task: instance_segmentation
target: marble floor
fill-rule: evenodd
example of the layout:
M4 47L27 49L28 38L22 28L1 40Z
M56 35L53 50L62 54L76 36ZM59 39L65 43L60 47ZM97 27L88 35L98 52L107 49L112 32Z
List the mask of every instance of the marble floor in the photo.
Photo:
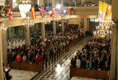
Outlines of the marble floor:
M77 51L77 50L81 50L82 48L86 43L89 39L91 37L89 37L82 39L81 41L74 46L67 52L63 55L56 61L52 64L46 69L40 73L36 72L25 71L17 70L11 70L10 74L14 77L13 78L12 80L70 80L70 62L71 60L75 55ZM77 79L75 80L96 80L94 79L90 79L84 78L86 79L82 78L78 78L76 79L74 76L74 79L73 78L72 79L72 80ZM61 65L61 70L58 72L57 70L56 72L57 64Z
M76 77L72 77L72 79L70 80L102 80L100 79L94 79L88 78Z
M39 72L33 72L29 71L19 70L11 69L10 74L11 76L12 74L12 80L29 80Z

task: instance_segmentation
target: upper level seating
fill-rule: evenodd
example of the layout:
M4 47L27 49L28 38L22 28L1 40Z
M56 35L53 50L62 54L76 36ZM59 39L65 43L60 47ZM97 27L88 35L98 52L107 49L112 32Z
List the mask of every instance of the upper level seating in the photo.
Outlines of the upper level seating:
M73 3L67 3L69 2L64 3L64 6L82 6L80 7L84 6L82 7L87 6L98 6L99 2L98 4L98 1L91 1L93 2L89 1L85 1L87 2L80 4L82 3L77 3L77 5L75 5L73 1Z

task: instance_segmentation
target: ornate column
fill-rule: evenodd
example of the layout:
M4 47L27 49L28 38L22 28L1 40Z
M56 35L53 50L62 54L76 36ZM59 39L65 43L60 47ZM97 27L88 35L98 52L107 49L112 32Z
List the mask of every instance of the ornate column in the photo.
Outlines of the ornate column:
M55 0L52 0L52 8L56 7L55 6Z
M56 35L56 21L53 21L53 35Z
M118 73L117 75L118 71L117 73L118 69L117 71L118 64L118 60L117 62L118 59L117 56L118 58L117 52L118 52L117 48L118 50L118 42L117 44L118 36L117 38L118 32L118 28L117 30L118 25L117 23L117 25L113 25L112 28L111 42L111 60L110 73L109 80L117 80L118 78L117 79L118 75L117 77Z
M42 39L45 39L45 23L42 23L41 30L42 35Z
M85 2L85 0L81 0L81 4L84 4Z
M81 28L80 18L78 18L78 30L82 29Z
M61 0L61 6L63 9L63 0Z
M44 0L39 0L39 5L42 6L44 5Z
M26 46L29 46L30 44L30 32L29 28L31 28L27 26L26 28L25 26L25 42Z
M64 32L64 20L62 20L62 32Z
M2 47L2 31L1 31L1 28L0 28L0 80L5 80L3 79L3 51L2 50L3 47ZM1 23L0 23L0 27L1 27ZM1 19L1 18L0 18ZM0 21L1 21L1 20Z
M112 28L112 32L111 45L111 50L112 48L111 53L111 62L110 73L109 80L118 80L118 22L117 24L118 20L118 14L117 16L118 12L117 8L118 0L112 0L112 19L114 22L115 23Z
M0 12L3 12L1 13L0 14L0 80L4 80L3 75L3 50L4 46L3 48L3 41L2 43L3 38L2 40L2 34L3 26L1 25L2 23L2 17L8 16L8 13L11 6L4 6L5 0L0 0ZM5 41L4 43L6 43ZM2 5L2 6L1 7L1 5ZM5 34L5 36L6 36L6 35ZM6 46L6 45L5 44L5 46ZM6 57L7 57L7 56L6 55ZM6 60L7 60L7 59L6 58Z
M89 31L89 19L87 19L87 31Z
M87 31L87 18L84 18L84 34L85 36L85 32Z
M2 45L3 49L2 47L3 58L3 62L6 67L7 67L7 52L6 39L6 33L7 27L6 29L1 31L2 33Z

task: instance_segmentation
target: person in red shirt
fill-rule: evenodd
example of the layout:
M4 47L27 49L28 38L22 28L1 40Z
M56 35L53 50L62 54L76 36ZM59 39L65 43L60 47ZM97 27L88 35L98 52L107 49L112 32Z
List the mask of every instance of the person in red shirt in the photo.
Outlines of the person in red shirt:
M21 57L18 53L15 60L16 62L20 62L21 61Z
M37 56L36 60L38 64L42 61L43 61L42 55L41 57L38 53Z

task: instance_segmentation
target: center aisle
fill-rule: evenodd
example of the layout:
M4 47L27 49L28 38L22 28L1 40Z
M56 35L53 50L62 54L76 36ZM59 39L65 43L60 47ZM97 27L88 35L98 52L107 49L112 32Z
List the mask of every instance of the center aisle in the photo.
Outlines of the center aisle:
M77 51L82 49L82 48L87 42L91 37L90 36L86 38L83 38L83 39L78 42L80 43L78 43L74 46L67 52L60 57L59 60L52 65L47 69L41 73L36 75L37 76L35 76L30 80L69 80L70 78L70 62L71 60L75 55ZM63 67L62 68L61 72L57 74L55 70L56 70L57 64L59 64Z

